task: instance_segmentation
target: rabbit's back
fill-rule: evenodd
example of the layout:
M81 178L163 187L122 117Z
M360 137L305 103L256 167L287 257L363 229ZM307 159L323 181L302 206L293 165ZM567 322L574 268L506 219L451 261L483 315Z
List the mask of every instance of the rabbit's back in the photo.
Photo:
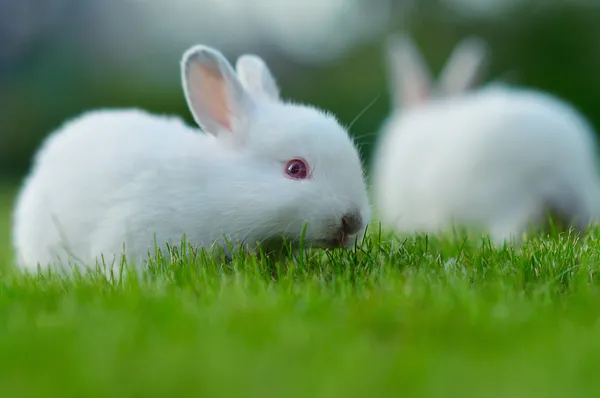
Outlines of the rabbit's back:
M156 211L169 211L179 199L188 194L185 189L193 183L200 184L210 177L201 160L215 156L214 140L198 131L187 127L179 118L154 116L140 110L124 110L108 110L89 112L65 124L46 140L34 159L33 169L24 184L15 208L13 238L19 265L34 268L38 263L65 262L65 255L73 256L72 260L89 263L97 251L96 247L106 248L128 240L123 235L129 223L133 231L139 231L145 220L165 219L166 214L156 215ZM119 248L113 246L113 252L119 252Z

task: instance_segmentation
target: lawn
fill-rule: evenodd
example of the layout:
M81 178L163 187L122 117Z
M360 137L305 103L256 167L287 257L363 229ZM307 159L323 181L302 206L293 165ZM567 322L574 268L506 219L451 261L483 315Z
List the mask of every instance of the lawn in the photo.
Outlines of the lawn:
M204 396L241 397L561 397L600 396L600 276L600 231L593 231L580 239L568 234L530 240L519 253L511 248L497 249L458 237L418 237L404 240L383 236L373 230L364 245L350 252L315 252L276 264L256 257L237 258L228 267L199 258L175 260L149 272L145 281L130 278L120 283L108 283L99 273L66 280L50 275L23 276L9 270L11 255L8 237L11 194L0 195L0 258L6 263L0 279L0 397L181 397Z

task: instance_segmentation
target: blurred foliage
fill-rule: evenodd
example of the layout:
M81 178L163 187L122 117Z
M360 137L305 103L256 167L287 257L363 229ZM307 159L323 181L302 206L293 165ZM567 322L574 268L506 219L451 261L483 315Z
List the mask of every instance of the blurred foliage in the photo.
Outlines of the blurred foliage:
M458 41L467 35L479 35L488 41L493 54L486 78L506 80L520 85L540 88L572 102L600 132L600 113L596 109L600 103L600 47L596 44L600 33L600 13L597 7L574 2L532 2L495 17L465 17L432 1L422 2L411 16L399 14L389 32L407 30L413 35L426 57L433 71L437 73ZM47 43L0 78L0 171L19 176L29 167L32 155L42 139L65 120L89 108L135 106L155 112L181 114L191 125L192 119L187 109L179 83L178 59L173 60L172 76L158 83L139 73L142 63L125 70L107 65L100 59L94 59L83 67L76 50L60 43ZM281 58L272 64L272 70L277 77L284 96L297 101L311 103L334 112L347 126L374 100L374 104L352 124L351 130L361 144L365 162L369 165L372 146L378 129L390 110L383 45L385 36L376 41L356 48L341 59L318 67L301 65L294 61Z

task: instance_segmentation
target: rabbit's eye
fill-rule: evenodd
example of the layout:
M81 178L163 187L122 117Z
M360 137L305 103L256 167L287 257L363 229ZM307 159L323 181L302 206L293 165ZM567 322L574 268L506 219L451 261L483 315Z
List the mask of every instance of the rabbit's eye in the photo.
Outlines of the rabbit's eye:
M306 179L308 176L308 168L306 164L303 160L299 159L293 159L288 162L285 169L287 176L293 179Z

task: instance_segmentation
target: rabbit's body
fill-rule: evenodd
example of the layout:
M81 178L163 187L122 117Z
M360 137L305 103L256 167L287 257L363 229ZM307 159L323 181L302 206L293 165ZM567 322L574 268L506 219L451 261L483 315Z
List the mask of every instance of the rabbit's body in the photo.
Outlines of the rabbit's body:
M405 117L392 119L387 126L388 132L382 142L376 174L381 182L376 184L379 209L389 223L401 230L433 233L450 226L451 222L474 224L490 229L493 236L501 240L522 232L528 223L538 223L550 211L566 216L573 212L579 226L583 226L598 213L599 197L592 131L576 112L554 98L530 91L494 86L451 100L434 101L426 108L412 112Z
M15 231L16 246L30 249L21 251L20 263L35 266L38 262L45 264L57 260L55 255L65 258L64 246L76 260L92 264L101 250L107 256L120 256L124 244L128 252L142 254L149 249L148 231L155 231L157 242L167 242L186 233L190 242L210 242L224 239L213 231L226 230L235 231L236 237L251 237L253 225L260 229L261 217L251 220L240 219L235 210L253 205L257 207L257 216L270 208L261 209L264 200L248 203L248 198L256 197L261 184L244 187L249 197L225 194L219 185L225 183L243 187L248 178L242 166L244 159L229 159L240 154L220 151L217 140L185 125L180 119L156 116L137 110L112 110L91 112L71 121L49 138L36 162L42 166L24 189L14 225L22 226ZM224 172L233 165L240 168L229 182L213 178L215 167ZM210 203L219 203L221 211L216 213ZM39 247L31 247L26 242L37 242ZM162 225L157 225L157 220L166 220ZM105 258L107 263L112 263L113 258Z
M19 265L29 267L68 263L91 266L103 260L106 265L119 264L122 256L138 264L154 253L154 245L164 250L167 243L178 244L184 236L191 245L207 248L216 244L227 251L226 243L247 245L251 249L258 243L274 238L297 241L306 223L306 244L321 247L346 245L348 235L361 234L369 217L369 208L359 158L345 131L333 118L311 107L292 106L279 101L257 101L252 105L252 119L233 118L229 123L244 123L244 135L238 134L239 124L232 127L234 133L208 134L188 126L179 118L153 115L137 109L92 111L68 122L48 138L36 157L31 175L26 180L15 209L13 236ZM287 158L307 158L313 172L311 178L301 181L283 176ZM357 217L349 228L346 219L347 213ZM338 152L326 157L324 148L336 148ZM340 232L342 227L353 231Z
M600 209L600 189L598 181L594 134L587 122L572 107L550 95L532 90L515 88L500 84L492 84L480 89L432 99L394 114L386 121L375 157L374 172L375 197L382 223L399 231L436 233L456 225L480 227L488 231L497 243L519 237L529 225L545 223L548 212L558 215L564 221L581 230L598 217Z

